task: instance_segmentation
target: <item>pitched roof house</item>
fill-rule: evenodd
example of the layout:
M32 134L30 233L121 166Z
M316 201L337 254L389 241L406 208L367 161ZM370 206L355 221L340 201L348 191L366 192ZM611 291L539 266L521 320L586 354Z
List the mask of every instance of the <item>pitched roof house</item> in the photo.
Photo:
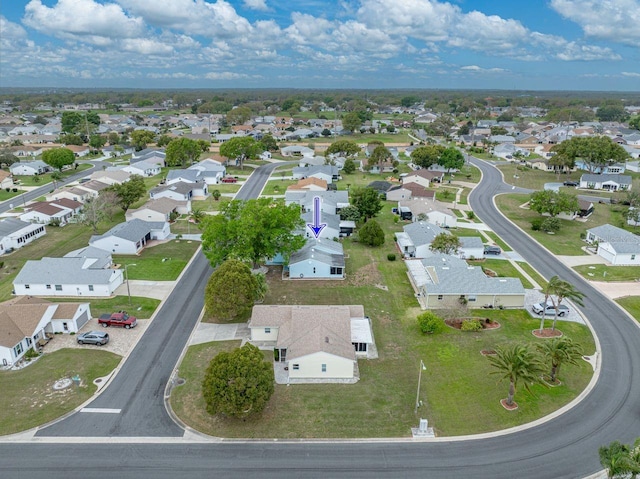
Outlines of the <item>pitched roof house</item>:
M7 253L20 248L45 235L46 231L43 225L29 223L15 218L7 218L0 221L0 255Z
M640 236L634 234L623 229L607 224L596 227L586 230L586 242L593 244L597 244L597 254L607 260L613 265L636 265L640 264Z
M165 222L149 222L134 218L135 219L118 224L102 235L95 235L90 238L89 243L93 247L117 254L138 254L146 245L150 240L163 240L167 238L170 233L169 223Z
M285 267L285 272L288 272L290 279L345 279L345 260L342 244L335 241L310 238L305 245L299 250L291 254L288 266Z

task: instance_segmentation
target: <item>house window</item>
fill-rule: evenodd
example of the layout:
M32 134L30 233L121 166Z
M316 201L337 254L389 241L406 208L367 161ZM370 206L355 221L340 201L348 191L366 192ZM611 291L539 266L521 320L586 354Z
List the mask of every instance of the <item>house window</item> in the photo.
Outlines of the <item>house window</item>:
M21 354L22 354L24 350L23 347L22 342L20 342L13 348L14 356L17 357Z
M367 352L367 343L352 343L354 346L356 352Z
M92 292L94 291L94 286L92 285L88 285L88 290Z
M476 296L469 296L468 299L469 302L475 302L476 300Z
M330 274L333 275L342 275L343 269L340 267L331 267L330 270Z
M25 289L30 289L30 285L29 284L25 284Z
M316 274L316 269L314 266L313 270L313 274Z
M436 299L440 301L443 300L443 295L439 295L436 297L438 298Z
M55 285L55 290L58 291L62 291L62 285Z
M265 331L264 329L265 334L269 334L271 333L271 329L267 327L266 329L265 327Z
M636 256L635 254L632 254L630 259L633 260L635 260Z
M323 373L327 371L327 367L326 364L322 364L321 366L321 370Z
M300 369L299 364L295 363L297 364L293 364L292 367L293 370L298 370Z
M51 285L49 284L48 284L45 286L47 287L45 288L50 290L51 289Z

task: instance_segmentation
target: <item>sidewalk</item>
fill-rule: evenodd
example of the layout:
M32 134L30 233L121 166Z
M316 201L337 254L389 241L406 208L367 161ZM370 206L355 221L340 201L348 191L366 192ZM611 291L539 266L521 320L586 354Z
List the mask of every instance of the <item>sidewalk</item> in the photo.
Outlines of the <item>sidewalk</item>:
M129 289L132 296L136 296L145 297L162 300L169 296L173 289L176 283L175 281L156 281L134 280L129 280ZM126 281L114 291L114 296L128 296L127 283Z
M250 338L250 332L247 323L217 324L200 322L190 340L189 345L193 345L216 341L241 340L244 342Z

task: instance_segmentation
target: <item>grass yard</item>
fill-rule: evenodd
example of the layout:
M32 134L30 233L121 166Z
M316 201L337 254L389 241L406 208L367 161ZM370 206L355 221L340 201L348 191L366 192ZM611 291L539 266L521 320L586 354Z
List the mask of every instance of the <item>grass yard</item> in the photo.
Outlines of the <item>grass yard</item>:
M476 167L469 164L465 164L460 170L459 172L454 174L454 180L465 182L475 183L479 182L481 178L481 174L480 170Z
M287 187L298 183L298 180L283 180L279 178L273 176L266 184L261 194L262 196L267 195L284 195L287 189Z
M545 287L547 285L547 281L529 264L524 262L518 262L518 265L532 277L541 287Z
M374 181L389 181L388 178L392 177L397 180L396 184L400 184L399 177L391 173L377 174L366 173L356 170L354 173L350 174L341 173L342 180L338 181L337 186L338 190L347 190L356 187L365 187Z
M188 221L186 215L184 215L171 225L171 229L172 233L176 234L198 234L202 233L202 232L197 225Z
M445 202L452 203L456 199L456 195L459 188L457 188L442 186L436 189L436 199L440 201Z
M131 305L127 296L114 296L116 297L105 299L89 299L91 307L91 313L94 318L98 317L102 314L111 313L115 311L125 310L140 319L149 319L153 314L160 303L160 300L150 298L131 296ZM48 299L53 302L77 302L81 299L75 298L63 298L53 297Z
M545 183L562 183L568 180L579 181L582 172L577 171L566 174L555 175L555 173L531 168L511 162L505 162L497 165L502 172L506 183L521 187L539 190L543 189ZM514 178L515 174L519 178Z
M528 196L520 194L508 194L496 196L496 203L501 212L554 254L563 255L582 255L586 254L580 249L586 244L579 236L590 228L604 224L615 224L615 215L620 214L612 211L612 206L601 204L595 205L593 214L583 222L559 219L562 225L560 231L552 235L539 231L531 231L531 220L540 216L536 212L519 207L528 200Z
M520 278L521 281L525 289L532 289L533 285L512 265L510 261L498 259L482 259L484 260L470 262L470 264L481 266L483 270L488 269L496 273L498 277L503 277Z
M2 202L8 200L17 196L25 192L17 188L16 187L17 191L12 191L13 187L8 191L5 190L7 189L0 189L0 202ZM14 204L19 202L17 200Z
M512 251L512 250L495 232L491 231L484 231L488 237L492 239L493 242L500 246L503 251Z
M480 310L476 314L498 320L503 326L496 330L478 333L465 333L448 328L440 335L424 336L418 330L414 319L420 312L407 276L404 261L387 261L387 253L397 253L392 234L402 226L394 223L388 202L378 219L385 232L386 244L374 250L346 238L343 242L346 255L347 280L341 281L281 281L281 268L271 267L268 275L269 291L264 304L363 304L367 315L372 319L379 359L359 361L360 381L353 385L332 384L278 385L266 411L258 418L242 421L211 417L205 412L200 387L206 365L217 352L239 346L237 342L201 344L190 348L180 368L180 377L186 378L186 384L173 390L171 401L178 415L192 427L214 436L259 438L388 437L408 436L420 417L427 417L439 435L458 435L491 431L529 422L563 406L581 392L591 378L592 371L587 363L566 367L562 371L563 386L550 389L536 387L532 396L519 389L516 398L521 408L515 412L506 412L498 402L507 395L508 383L497 384L488 362L479 351L518 342L533 344L539 341L529 333L540 324L524 310ZM594 344L588 329L582 325L562 322L559 327L567 336L584 345L586 354L594 353ZM425 405L414 415L414 407L420 358L426 364L420 396Z
M52 182L51 173L46 173L46 174L30 176L24 175L14 176L14 181L21 186L42 186L51 182ZM61 178L64 179L76 173L89 169L93 166L91 163L79 163L77 168L73 168L66 170L61 173Z
M593 265L583 265L574 267L575 270L584 277L589 280L612 282L619 281L637 281L640 277L640 266L610 266L602 264L595 264Z
M630 314L638 321L640 322L640 296L630 296L626 297L620 298L614 300L619 304Z
M3 400L3 412L0 416L0 435L10 434L29 429L57 418L74 409L92 396L96 390L93 380L108 374L116 367L121 358L113 353L97 350L64 349L51 353L45 354L33 364L21 370L0 372L0 388ZM71 377L77 374L82 380L81 387L72 387L56 392L51 388L56 380L66 377Z
M155 246L145 248L139 256L125 255L114 255L113 260L114 264L127 265L137 265L128 267L127 272L130 280L143 280L172 281L176 280L195 252L201 243L197 241L179 240L172 240Z
M219 211L225 201L229 201L233 199L233 197L221 196L219 200L215 200L210 194L206 199L202 200L192 200L192 209L200 209L205 212L212 212ZM174 232L173 227L172 228L172 232Z

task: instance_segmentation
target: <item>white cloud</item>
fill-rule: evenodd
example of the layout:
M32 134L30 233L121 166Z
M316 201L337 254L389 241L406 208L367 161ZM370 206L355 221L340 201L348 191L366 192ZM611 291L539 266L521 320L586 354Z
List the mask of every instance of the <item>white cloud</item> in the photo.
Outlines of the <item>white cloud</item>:
M468 66L464 66L460 67L460 70L467 71L467 72L486 73L504 73L508 71L508 70L501 68L483 68L477 65L466 65Z
M269 7L266 5L266 1L264 0L244 0L244 6L249 9L261 11L268 11Z
M578 24L587 36L609 40L619 43L625 43L637 47L640 43L640 0L551 0L550 6L562 16Z
M119 5L113 4L100 4L92 0L60 0L52 7L48 7L42 4L41 0L31 0L25 7L25 14L23 20L25 25L52 36L66 39L79 40L93 44L104 45L113 43L114 39L121 38L132 38L141 36L144 31L144 22L139 18L128 17Z
M621 72L622 75L626 77L640 78L640 72Z
M119 4L129 11L144 18L146 22L152 25L164 28L169 28L193 34L216 38L231 38L246 35L251 31L251 25L248 20L238 14L231 4L224 0L218 0L215 4L202 0L173 0L160 2L156 0L117 0Z

